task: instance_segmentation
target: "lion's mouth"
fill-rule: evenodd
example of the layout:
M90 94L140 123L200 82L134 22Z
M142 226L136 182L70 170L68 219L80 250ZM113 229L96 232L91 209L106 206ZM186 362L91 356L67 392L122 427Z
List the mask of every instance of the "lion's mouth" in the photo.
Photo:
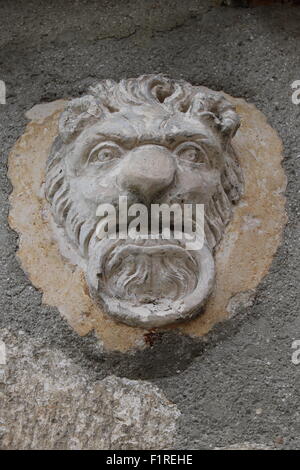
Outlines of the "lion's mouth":
M173 317L176 321L195 315L211 291L214 275L214 263L212 254L206 245L201 251L189 251L186 247L186 241L183 236L181 240L173 238L165 240L160 234L158 239L142 239L110 240L98 240L89 253L88 280L90 291L94 299L98 302L113 316L129 324L148 326L169 323Z
M181 256L183 255L188 256L192 263L196 263L192 255L188 253L182 245L179 240L165 240L160 238L155 240L150 239L130 240L127 243L115 246L109 251L103 259L102 262L104 269L109 271L118 264L122 258L129 256L138 256L142 255L151 256L167 256L171 254Z
M162 299L176 300L189 294L197 286L198 268L196 259L176 241L154 240L142 240L138 243L128 242L124 244L118 245L109 251L102 261L102 273L99 288L107 294L113 297L130 301L135 304L142 303L160 303Z

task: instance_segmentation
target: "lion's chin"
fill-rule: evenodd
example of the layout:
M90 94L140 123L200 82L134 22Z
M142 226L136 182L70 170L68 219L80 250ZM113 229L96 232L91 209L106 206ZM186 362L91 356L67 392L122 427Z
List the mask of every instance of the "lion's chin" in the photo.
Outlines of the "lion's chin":
M200 250L191 252L185 249L184 244L176 240L159 240L122 241L99 244L94 253L90 253L90 260L87 279L92 297L103 307L107 314L117 320L129 325L150 328L163 326L174 322L187 320L198 314L211 293L214 281L214 261L212 253L206 245Z

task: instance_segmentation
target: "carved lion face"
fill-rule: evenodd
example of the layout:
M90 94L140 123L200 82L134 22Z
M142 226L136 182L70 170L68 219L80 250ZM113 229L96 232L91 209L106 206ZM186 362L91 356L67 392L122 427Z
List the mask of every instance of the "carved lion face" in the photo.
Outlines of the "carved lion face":
M91 296L113 317L128 324L150 327L161 326L175 321L188 319L200 312L214 285L214 263L213 250L220 240L232 213L232 205L239 199L242 188L242 179L238 163L231 145L231 140L240 122L233 108L222 95L201 87L194 87L185 82L177 82L158 75L123 80L119 83L104 81L91 90L91 94L70 102L60 119L59 134L50 154L46 174L46 193L56 224L63 229L58 231L76 253L78 262L84 269ZM154 204L205 204L205 245L201 250L193 252L187 250L184 240L114 240L99 240L96 235L96 227L100 220L96 214L99 204L112 203L118 211L119 196L126 196L129 208L133 203Z

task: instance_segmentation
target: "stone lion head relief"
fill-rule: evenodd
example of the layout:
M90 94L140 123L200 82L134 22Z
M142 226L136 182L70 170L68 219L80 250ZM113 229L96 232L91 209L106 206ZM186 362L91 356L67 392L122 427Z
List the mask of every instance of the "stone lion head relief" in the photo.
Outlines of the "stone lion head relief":
M232 215L233 205L239 200L243 186L242 173L230 142L239 126L239 119L232 105L219 93L181 81L172 80L161 76L150 75L116 82L110 80L102 81L85 96L71 101L60 117L59 134L52 147L47 164L45 191L57 229L62 255L68 257L70 249L76 256L76 263L83 268L91 297L111 316L118 320L134 326L155 327L189 319L200 313L214 286L214 252ZM126 196L129 207L136 203L144 203L148 208L152 204L205 204L205 243L201 250L189 251L184 240L158 238L145 240L119 239L99 239L95 230L101 219L96 215L99 204L110 203L119 211L119 196Z

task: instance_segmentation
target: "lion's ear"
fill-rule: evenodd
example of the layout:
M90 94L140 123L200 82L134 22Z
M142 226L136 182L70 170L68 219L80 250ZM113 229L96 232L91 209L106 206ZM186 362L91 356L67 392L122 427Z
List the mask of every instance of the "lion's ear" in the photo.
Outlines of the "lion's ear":
M240 126L240 119L237 113L232 109L228 109L220 114L219 117L221 125L220 128L223 135L225 139L231 139L235 134Z
M64 143L67 143L81 131L86 125L91 123L99 118L102 114L101 108L94 97L91 95L86 95L85 97L79 98L74 99L70 102L67 105L59 120L59 132L62 139Z
M235 110L235 107L220 93L215 95L216 99L214 105L213 104L214 111L219 121L219 128L223 137L225 145L232 139L240 126L240 119L238 115Z
M210 94L199 92L193 98L189 111L190 114L197 115L201 120L217 127L223 138L224 143L226 146L228 142L235 134L240 125L240 119L235 110L235 107L220 93L210 93Z

